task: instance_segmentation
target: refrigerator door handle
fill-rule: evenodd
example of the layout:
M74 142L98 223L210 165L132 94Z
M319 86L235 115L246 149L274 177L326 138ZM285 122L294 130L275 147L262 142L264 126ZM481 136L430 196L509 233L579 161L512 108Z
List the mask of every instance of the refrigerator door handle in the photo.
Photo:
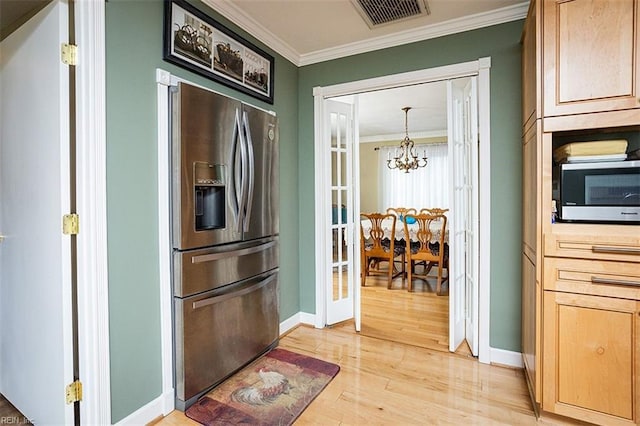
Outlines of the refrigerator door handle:
M236 122L239 130L240 140L241 162L241 173L240 177L241 193L239 208L239 216L237 224L237 228L238 232L242 232L244 229L244 225L246 214L246 210L248 191L248 162L247 143L244 128L238 111L237 109Z
M262 280L250 286L238 291L234 291L221 295L215 296L197 301L192 303L192 307L194 310L203 307L218 303L223 302L229 299L237 297L250 293L259 289L265 286L276 278L278 274L274 273L273 274Z
M230 251L226 251L202 255L193 256L191 259L191 263L200 263L212 261L221 259L238 257L251 254L257 253L271 248L278 243L275 241L270 241L270 242L256 246Z
M254 191L255 171L253 144L247 112L243 111L243 126L246 133L247 154L248 164L248 173L247 182L248 186L247 190L246 205L244 217L244 230L246 233L249 229L249 223L251 215L253 195Z
M230 151L230 158L229 162L230 168L230 176L229 180L231 188L230 189L232 209L234 216L234 226L237 231L241 233L242 213L242 208L243 204L242 197L243 192L242 183L242 177L244 170L244 145L239 110L237 107L234 122L234 129L232 139L232 143ZM240 149L240 170L237 169L237 164L236 160L238 153Z

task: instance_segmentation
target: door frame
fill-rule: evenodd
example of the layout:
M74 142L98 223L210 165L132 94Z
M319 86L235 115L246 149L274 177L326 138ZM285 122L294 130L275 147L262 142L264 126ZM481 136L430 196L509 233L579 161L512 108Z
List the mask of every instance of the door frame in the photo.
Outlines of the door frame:
M76 102L77 210L80 217L80 232L77 236L78 246L77 262L78 276L78 314L79 354L80 360L80 379L83 385L83 398L80 405L81 421L88 424L111 424L111 399L110 376L107 238L106 189L106 78L105 0L75 0L75 27L79 61L76 70Z
M111 402L110 379L107 254L106 183L106 156L105 35L105 0L75 0L75 42L78 47L76 71L76 181L77 212L80 217L80 231L77 236L77 276L78 282L77 303L79 374L83 387L83 397L80 406L81 423L94 424L111 424Z
M477 60L421 70L384 76L327 86L318 86L313 88L314 104L314 141L315 201L316 211L325 211L325 198L327 175L330 171L323 154L326 149L322 128L324 112L324 100L329 98L449 79L472 76L478 76L478 86L479 174L479 210L478 219L483 225L481 230L482 236L479 240L479 292L478 303L479 325L478 330L479 352L478 360L483 363L490 363L490 237L491 233L490 220L491 216L490 145L490 77L491 57L484 57ZM315 328L323 328L326 322L325 284L326 280L327 260L322 256L315 256L315 297L316 303ZM331 243L324 219L320 214L315 216L315 253L325 253L327 244Z

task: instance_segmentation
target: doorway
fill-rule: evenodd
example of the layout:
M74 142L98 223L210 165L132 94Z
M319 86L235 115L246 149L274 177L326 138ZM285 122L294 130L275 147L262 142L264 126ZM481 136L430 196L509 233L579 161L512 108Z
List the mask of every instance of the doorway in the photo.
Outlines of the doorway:
M361 213L386 212L388 208L439 208L451 210L450 161L448 139L448 80L442 80L420 84L386 89L339 97L332 100L358 106L359 183L360 209ZM391 281L391 289L387 288L387 279L376 274L366 276L366 286L360 287L361 335L442 351L449 351L449 280L443 280L441 291L436 292L438 266L430 270L428 279L412 279L413 291L409 292L407 276L398 275ZM418 167L408 172L394 168L393 158L398 155L399 140L410 139L419 158L428 157L424 167ZM403 224L399 219L396 223L396 248L399 240ZM466 355L471 351L466 344L453 349ZM416 267L415 272L422 273L428 269L421 265ZM358 231L359 223L356 218L354 230ZM457 80L468 81L472 77L465 77ZM381 272L388 270L385 262Z
M465 77L478 77L479 122L486 124L480 126L479 131L481 141L479 158L480 166L479 188L482 198L488 201L481 203L482 208L479 212L480 219L488 223L489 213L489 130L488 126L489 110L489 76L490 58L484 58L476 61L414 72L399 74L327 87L314 88L315 103L316 141L316 170L317 174L316 187L316 206L320 212L324 207L323 200L326 188L323 183L326 177L318 165L326 165L331 160L322 152L323 142L323 122L327 99L358 94L373 91ZM478 280L479 296L476 300L479 319L477 323L478 353L480 362L489 362L488 321L489 269L489 229L486 225L478 252L480 268L478 272ZM327 276L326 261L322 256L316 256L316 327L322 327L329 323L327 319L328 305L325 298L328 291L323 284ZM325 252L328 239L325 235L329 226L319 214L316 218L316 245L317 253ZM352 227L351 234L355 236L354 245L359 248L359 234L355 228L358 223L359 207L347 212L345 222ZM360 324L360 297L358 284L354 290L355 297L354 316L357 331ZM356 176L354 183L355 206L359 205L359 187ZM358 104L354 101L355 121L357 129L358 114ZM467 306L462 306L461 316L466 316L470 310ZM348 266L359 270L357 255L356 260ZM357 157L358 144L354 145ZM355 171L357 177L359 172Z

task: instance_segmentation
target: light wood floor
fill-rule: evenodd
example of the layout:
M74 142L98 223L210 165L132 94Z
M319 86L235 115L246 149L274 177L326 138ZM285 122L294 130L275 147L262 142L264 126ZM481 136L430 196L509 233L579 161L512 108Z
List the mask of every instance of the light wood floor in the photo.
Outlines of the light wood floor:
M419 280L414 280L414 292L408 293L407 288L407 282L398 277L392 281L392 289L388 289L386 277L376 276L368 276L366 282L366 286L361 288L361 334L368 336L443 351L449 351L449 310L448 283L443 284L444 295L437 295L435 291L436 283L436 277L431 278L427 281ZM465 344L460 347L457 352L461 354L470 355L469 347Z
M300 326L281 338L279 347L339 364L342 370L296 421L295 425L340 425L367 424L371 425L428 424L456 425L465 424L488 425L556 425L571 424L556 418L535 421L522 370L478 363L470 354L467 346L462 347L454 354L448 352L448 296L436 296L434 282L416 284L416 293L409 293L402 286L401 278L394 279L394 289L388 290L384 278L368 277L366 287L362 288L362 332L357 334L351 321L323 329ZM158 425L198 425L179 411L175 411L159 421Z
M356 424L379 425L419 424L466 425L557 425L570 424L557 419L541 419L537 423L532 411L522 370L482 364L463 356L368 337L353 332L352 324L344 323L333 328L317 329L300 325L281 339L279 347L339 364L342 370L295 422L296 425L318 424L327 425ZM197 425L180 412L175 411L156 424L163 425Z

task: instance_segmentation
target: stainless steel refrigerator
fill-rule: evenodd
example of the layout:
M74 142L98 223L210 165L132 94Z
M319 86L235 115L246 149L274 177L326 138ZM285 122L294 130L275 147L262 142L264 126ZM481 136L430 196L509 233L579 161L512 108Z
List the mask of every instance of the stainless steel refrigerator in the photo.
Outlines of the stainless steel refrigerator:
M230 375L277 344L279 332L278 280L279 249L278 190L278 123L275 115L202 88L180 83L171 93L172 177L172 269L174 296L174 332L176 407L183 410Z

